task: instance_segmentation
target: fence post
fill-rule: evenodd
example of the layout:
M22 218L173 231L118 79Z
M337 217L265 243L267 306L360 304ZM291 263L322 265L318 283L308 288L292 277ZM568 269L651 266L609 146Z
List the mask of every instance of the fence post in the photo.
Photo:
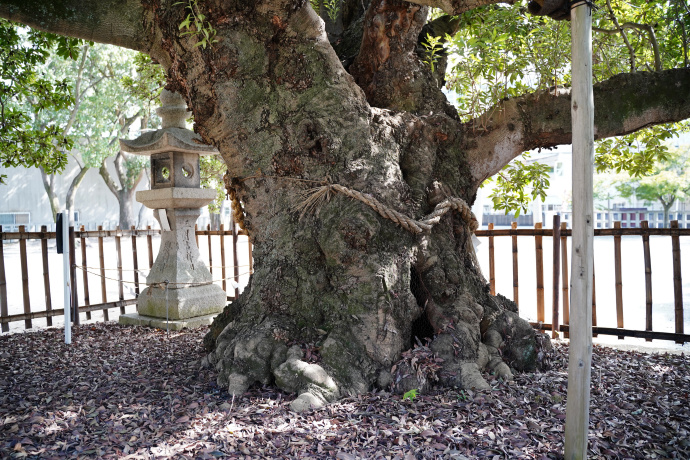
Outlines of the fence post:
M75 230L74 226L69 226L69 250L70 272L70 278L72 294L72 320L75 325L80 325L79 306L76 278L76 253Z
M44 293L46 309L47 312L52 311L52 302L50 286L48 255L48 243L47 226L41 226L41 244L44 285ZM46 322L47 326L53 326L53 318L49 314L46 318Z
M537 321L541 323L545 323L544 287L543 264L543 252L542 237L541 233L542 229L542 222L538 222L534 224L535 234L535 244L536 278L537 310Z
M230 213L231 218L232 234L233 261L233 272L235 289L234 290L234 300L238 299L239 295L239 266L237 248L238 238L238 234L236 222L235 222L233 213Z
M552 297L552 338L556 339L559 335L559 305L560 255L560 215L556 214L553 217L553 223L552 227L553 231L552 245L553 253L552 278L553 282Z
M227 292L226 287L226 277L225 254L225 244L224 246L225 229L224 224L220 223L220 243L221 269L222 285L222 289Z
M569 325L569 275L567 241L567 237L565 234L564 230L567 230L567 222L563 222L561 225L561 244L562 262L561 266L562 278L562 291L563 313L563 324ZM565 332L564 337L569 339L569 332Z
M151 269L154 261L153 259L152 238L151 229L151 225L147 226L147 241L148 253L149 269Z
M212 250L212 243L211 228L210 224L207 224L207 240L208 244L209 264L209 270L212 275L213 273Z
M614 229L619 231L614 232L615 283L616 302L617 322L617 328L624 328L623 309L622 271L621 254L621 235L620 230L622 222L618 221L614 223ZM619 336L618 339L624 339L624 336Z
M9 316L8 308L7 287L5 270L4 257L4 238L2 238L2 227L0 224L0 316L5 317ZM2 323L1 328L2 332L9 332L9 323Z
M649 228L647 220L641 222L642 232L643 248L644 260L645 280L646 304L646 325L645 330L649 331L653 330L652 323L653 325L652 290L652 278L651 261L650 242L648 228ZM652 338L647 338L646 341L651 342Z
M518 275L518 255L517 234L514 232L517 228L517 222L511 222L512 238L512 242L513 264L513 300L519 308L519 298Z
M23 300L24 314L30 314L31 312L30 303L28 270L27 263L28 265L27 255L26 240L24 236L25 226L22 224L19 228L19 234L20 261L22 284ZM32 321L30 317L25 319L25 328L32 328Z
M87 262L86 247L86 240L84 234L85 228L83 224L80 228L81 236L80 234L81 253L83 281L84 303L87 308L90 304L90 300L88 281ZM86 319L89 320L91 319L91 312L87 310L86 315Z
M117 257L118 288L119 301L124 301L124 294L123 271L122 259L121 242L121 229L119 225L117 225L115 231L115 241ZM120 308L120 314L125 314L126 310L123 304Z
M137 232L136 227L132 224L131 229L131 240L132 248L133 268L134 278L135 292L135 296L138 298L140 292L139 287L139 276L138 265L137 242Z
M102 233L103 229L103 225L99 225L98 228L99 234L98 238L99 256L100 271L101 281L101 285L102 303L107 303L107 297L106 282L105 273L104 258L103 237ZM109 313L107 308L103 308L104 321L109 321Z
M592 262L592 326L597 326L596 301L596 287L595 266L594 259ZM593 333L592 337L598 337L598 333Z
M673 270L674 292L675 308L675 332L678 334L684 334L684 329L683 298L682 289L681 262L681 256L678 231L679 225L677 220L671 221L671 223ZM684 343L681 341L676 341L676 343Z
M494 241L494 237L491 232L489 235L489 270L490 290L490 294L494 296L496 295L495 286L495 276ZM489 222L488 227L488 231L492 232L494 228L494 224Z

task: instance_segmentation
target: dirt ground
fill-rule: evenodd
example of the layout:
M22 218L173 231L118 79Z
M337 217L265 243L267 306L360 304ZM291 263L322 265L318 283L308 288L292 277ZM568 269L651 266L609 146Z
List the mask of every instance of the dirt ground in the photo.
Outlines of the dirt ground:
M297 414L288 409L293 396L268 387L255 387L241 398L233 398L215 384L214 372L197 366L203 355L201 345L204 329L172 333L107 323L83 325L74 329L74 344L65 346L60 328L0 336L0 458L124 458L139 459L286 458L523 459L562 458L567 386L567 343L556 343L550 371L516 375L514 382L504 383L491 378L493 391L480 392L439 389L411 400L381 390L344 399L319 410ZM690 359L684 354L649 354L594 345L589 458L616 459L690 458Z

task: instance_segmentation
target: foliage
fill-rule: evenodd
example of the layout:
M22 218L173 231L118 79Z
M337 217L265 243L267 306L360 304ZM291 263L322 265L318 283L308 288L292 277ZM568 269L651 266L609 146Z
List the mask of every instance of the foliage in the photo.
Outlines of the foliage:
M200 159L201 184L202 188L214 188L217 192L216 199L208 205L209 213L215 214L219 213L226 194L222 177L227 168L222 158L218 155L204 155Z
M526 162L520 159L516 159L504 167L494 178L494 189L489 196L492 200L494 209L504 210L507 215L510 211L515 211L515 217L519 216L521 212L527 212L527 207L530 201L538 197L544 201L546 197L546 191L549 187L548 172L548 166L537 162ZM528 158L527 154L523 155L523 159Z
M655 165L651 174L631 180L631 178L624 178L618 181L616 188L624 198L634 196L638 199L650 203L658 201L663 205L665 225L668 226L668 211L677 199L686 199L690 194L690 147L683 150L675 150L668 153L665 160Z
M410 401L414 401L414 400L418 395L418 389L412 389L404 393L403 398L403 400L409 399Z
M338 16L340 12L341 4L341 0L309 0L312 7L317 13L321 12L322 5L328 17L332 23L336 23Z
M570 85L570 24L566 21L554 21L548 18L529 15L521 5L494 5L472 10L461 15L461 27L449 43L450 63L447 77L448 89L456 93L458 110L462 120L481 123L483 113L500 113L500 100L540 90L552 90L556 87ZM616 74L631 71L631 62L635 62L632 71L688 66L687 50L690 31L689 11L682 1L660 2L609 0L608 5L593 12L593 74L595 82L604 80ZM597 142L595 160L598 171L610 170L625 171L636 177L649 173L656 162L666 160L667 148L663 142L688 127L687 122L650 127L627 136ZM515 170L521 163L507 166L494 180L493 207L507 211L525 211L531 199L539 195L535 191L546 180L547 170L536 168L520 173ZM527 185L536 185L531 194L518 189Z
M52 51L64 58L77 58L78 52L79 40L23 29L8 21L0 19L0 126L0 143L3 147L0 153L0 163L4 167L42 167L48 171L62 171L68 161L63 151L72 147L73 139L64 135L58 123L49 121L41 125L35 124L32 114L44 112L51 109L66 109L73 103L68 80L51 78L42 67L48 59ZM27 112L21 108L26 104L30 104L34 110ZM2 175L0 179L1 184L6 176Z
M206 17L201 11L198 4L198 0L188 0L185 2L181 1L173 4L176 5L185 4L185 8L190 11L184 20L180 23L179 28L182 32L181 36L186 36L191 35L197 37L198 41L194 46L200 46L205 49L207 47L219 41L216 37L217 32L213 26L207 21Z
M439 58L439 56L443 51L444 48L443 43L444 39L442 37L434 36L427 34L425 41L422 42L422 46L423 46L426 52L426 59L423 60L429 66L432 73L435 72L435 66Z

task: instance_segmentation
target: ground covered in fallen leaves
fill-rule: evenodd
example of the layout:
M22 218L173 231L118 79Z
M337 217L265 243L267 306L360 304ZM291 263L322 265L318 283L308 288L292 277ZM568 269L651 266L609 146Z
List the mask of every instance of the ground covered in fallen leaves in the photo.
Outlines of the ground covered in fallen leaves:
M556 344L551 369L546 373L519 374L510 385L493 380L493 392L442 390L410 400L382 391L344 399L319 410L296 415L288 409L292 396L267 387L253 389L243 397L234 399L216 385L213 371L199 368L204 330L170 334L145 328L125 328L111 323L76 327L72 346L64 345L61 329L0 336L0 458L194 458L335 458L339 459L374 458L457 458L523 459L562 458L567 385L567 347ZM680 355L650 355L595 347L592 377L592 402L589 458L690 458L690 358Z

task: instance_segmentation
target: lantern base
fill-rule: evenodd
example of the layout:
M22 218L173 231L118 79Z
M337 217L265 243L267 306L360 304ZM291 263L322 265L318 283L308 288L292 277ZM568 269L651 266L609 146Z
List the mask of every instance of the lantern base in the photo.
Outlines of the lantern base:
M227 294L222 288L214 284L206 284L198 286L191 286L178 289L166 289L159 287L147 287L142 291L137 300L137 310L140 315L172 320L185 320L197 317L216 314L221 312L227 303Z
M211 325L216 314L208 315L182 320L169 320L153 317L141 315L137 313L132 313L119 316L119 324L127 326L142 326L155 328L165 330L178 331L186 328L191 329L199 327Z

